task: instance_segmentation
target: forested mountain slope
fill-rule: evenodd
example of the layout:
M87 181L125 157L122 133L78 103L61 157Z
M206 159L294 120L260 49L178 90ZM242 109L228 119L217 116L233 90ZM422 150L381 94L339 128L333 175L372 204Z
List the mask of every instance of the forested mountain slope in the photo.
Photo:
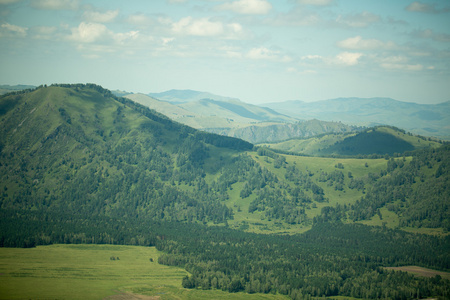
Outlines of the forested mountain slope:
M231 211L220 202L220 195L214 194L199 195L199 189L190 187L200 181L205 170L213 172L231 160L238 151L251 149L252 145L244 141L200 132L186 126L176 123L157 113L123 98L114 97L110 92L94 85L62 85L60 86L42 87L34 91L3 96L0 103L1 121L1 156L0 179L2 192L0 206L4 209L17 209L61 211L66 213L137 217L142 214L151 219L190 220L224 222L231 217ZM178 181L178 187L173 184L174 180Z
M55 243L99 243L156 246L165 253L158 262L185 267L192 275L182 280L185 288L220 289L231 292L244 291L250 293L280 293L294 299L328 296L405 299L433 296L447 298L449 281L442 278L417 278L407 274L383 269L392 266L415 265L450 271L448 220L449 147L430 148L386 158L364 156L360 158L312 157L278 154L266 148L256 148L243 140L202 132L178 123L146 107L115 95L94 84L81 85L57 85L4 95L0 99L0 246L32 247L36 245ZM419 227L434 231L438 236L412 234L398 229L404 227L417 232ZM368 222L378 227L364 226Z

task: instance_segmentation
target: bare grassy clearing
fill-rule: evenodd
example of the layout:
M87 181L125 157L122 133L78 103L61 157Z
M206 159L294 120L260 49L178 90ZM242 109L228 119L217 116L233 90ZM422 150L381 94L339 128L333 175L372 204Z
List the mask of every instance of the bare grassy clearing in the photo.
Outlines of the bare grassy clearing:
M400 271L411 273L418 276L426 277L430 278L438 275L446 279L450 279L450 273L446 272L438 271L417 266L404 266L402 267L388 267L385 269Z

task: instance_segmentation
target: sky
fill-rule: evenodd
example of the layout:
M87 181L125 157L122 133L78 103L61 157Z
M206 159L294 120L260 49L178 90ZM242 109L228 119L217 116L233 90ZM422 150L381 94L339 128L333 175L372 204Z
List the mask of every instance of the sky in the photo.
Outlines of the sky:
M240 99L245 102L257 104L290 100L314 101L343 97L388 97L402 101L430 104L450 101L450 1L371 0L129 0L0 0L0 84L10 84L95 83L112 90L122 90L130 92L155 93L173 89L192 89Z

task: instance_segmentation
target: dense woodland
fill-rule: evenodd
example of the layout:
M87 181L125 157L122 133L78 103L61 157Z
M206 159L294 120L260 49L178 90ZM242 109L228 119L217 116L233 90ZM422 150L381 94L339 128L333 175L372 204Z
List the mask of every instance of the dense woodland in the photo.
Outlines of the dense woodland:
M379 172L356 177L341 164L336 164L333 171L311 172L287 161L287 156L262 148L254 149L252 144L241 140L198 131L175 122L145 107L126 99L117 97L97 85L57 85L3 95L0 102L0 247L31 247L55 243L87 243L155 246L165 253L158 262L186 268L192 275L183 279L183 287L190 288L285 294L294 299L340 295L361 298L413 299L431 296L450 297L450 282L440 277L423 278L384 269L391 266L417 265L446 271L450 271L450 235L434 236L409 233L396 229L364 226L355 222L372 218L383 208L396 213L402 226L450 229L449 218L450 146L423 150L386 158L386 167ZM236 212L227 202L237 186L239 199L249 201L248 213L291 226L313 226L307 233L293 235L257 234L234 229L228 225ZM362 197L351 205L327 205L334 194L329 191L342 192L357 191ZM316 205L322 206L320 214L312 218L308 212Z

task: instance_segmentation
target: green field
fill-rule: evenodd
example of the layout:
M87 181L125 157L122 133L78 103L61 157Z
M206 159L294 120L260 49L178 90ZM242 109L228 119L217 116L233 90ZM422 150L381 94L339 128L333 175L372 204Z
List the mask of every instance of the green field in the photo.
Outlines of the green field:
M181 280L187 273L184 269L157 264L158 255L162 254L153 247L121 246L105 245L50 245L28 249L16 248L0 248L0 299L137 299L191 299L286 299L286 297L274 295L236 293L232 294L218 290L190 290L182 288ZM138 295L154 296L144 297Z

